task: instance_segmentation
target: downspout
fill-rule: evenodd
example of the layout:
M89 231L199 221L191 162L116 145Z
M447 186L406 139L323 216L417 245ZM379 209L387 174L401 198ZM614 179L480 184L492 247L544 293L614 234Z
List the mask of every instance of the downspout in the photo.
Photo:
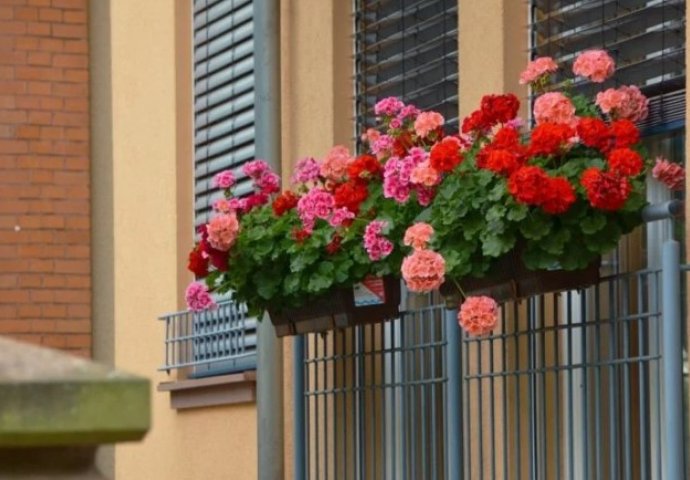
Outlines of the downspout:
M281 132L280 128L281 108L280 81L280 0L254 0L255 103L255 119L256 157L267 161L276 172L280 174L281 160ZM283 412L283 352L282 341L276 335L269 318L266 314L259 324L258 334L257 382L258 480L284 480Z

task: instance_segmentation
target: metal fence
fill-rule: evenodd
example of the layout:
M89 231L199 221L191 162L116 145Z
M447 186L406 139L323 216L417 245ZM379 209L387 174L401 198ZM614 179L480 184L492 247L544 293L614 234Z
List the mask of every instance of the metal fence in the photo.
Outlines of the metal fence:
M503 306L501 329L481 338L461 336L455 317L457 312L438 306L410 310L394 321L295 339L295 405L296 439L295 478L314 479L665 479L685 478L686 437L683 398L682 310L684 305L678 243L666 242L663 270L646 270L603 278L597 286L581 291L541 296Z
M165 324L166 333L165 346L165 363L159 370L187 369L188 376L197 377L256 369L257 319L248 316L246 306L229 301L219 302L217 308L201 312L182 311L165 315L161 317Z

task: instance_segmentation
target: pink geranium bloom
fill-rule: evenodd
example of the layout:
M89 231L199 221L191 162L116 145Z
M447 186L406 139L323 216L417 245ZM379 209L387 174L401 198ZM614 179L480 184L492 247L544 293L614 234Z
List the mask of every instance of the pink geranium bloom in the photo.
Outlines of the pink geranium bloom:
M418 115L414 123L414 128L417 135L423 138L427 137L429 133L435 130L444 124L444 117L440 113L432 111L427 112L423 112Z
M215 187L223 189L227 189L232 187L235 183L235 178L231 170L226 170L216 174L212 182Z
M655 165L652 170L652 176L659 181L667 186L671 191L679 191L683 190L685 182L685 171L682 166L661 157L657 157L655 161Z
M378 261L388 256L393 250L393 244L386 238L382 235L383 229L387 227L388 223L387 221L379 220L374 220L365 227L364 238L364 247L368 254L369 258L373 261Z
M186 303L189 309L196 312L207 310L216 306L205 284L197 282L193 282L188 285L185 294Z
M441 178L439 172L432 167L429 160L425 160L415 166L411 172L410 177L411 182L420 185L431 187L438 184Z
M346 175L348 166L351 160L349 149L343 145L333 146L328 153L321 166L321 175L326 178L335 181L342 179Z
M349 220L354 220L355 214L345 207L340 207L342 208L335 209L329 221L330 225L335 228L342 226Z
M589 50L582 53L578 56L573 64L573 72L577 75L587 78L593 82L598 83L602 83L614 73L615 69L615 61L603 50Z
M574 126L577 122L577 118L575 115L575 107L567 96L559 92L550 92L542 95L537 98L534 103L534 116L537 124L544 123L560 123Z
M644 94L635 86L622 86L617 89L611 88L597 94L595 102L602 112L610 115L615 119L626 119L635 122L646 119L648 112L648 100Z
M242 166L243 172L248 176L253 179L258 179L266 172L271 170L267 162L263 160L254 160L249 162L248 162Z
M468 297L463 303L458 313L458 321L461 327L465 329L470 335L482 335L490 333L496 326L498 319L498 306L495 300L486 296L476 296L474 297Z
M228 213L219 215L211 219L207 225L208 241L211 246L216 249L222 251L228 251L234 243L238 234L240 226L237 218L234 213Z
M378 116L382 115L389 116L393 116L397 114L405 105L399 98L395 97L387 97L377 102L374 107L374 113Z
M519 84L526 84L532 83L538 80L543 76L558 71L558 64L550 57L539 57L528 63L526 68L520 75Z
M414 292L423 293L427 293L439 287L443 282L445 278L445 261L443 257L436 252L429 250L415 250L412 254L408 256L403 260L401 268L402 275L409 289Z
M405 245L413 247L416 250L421 250L426 248L429 241L434 232L433 226L423 222L418 222L409 227L408 228L405 233L403 241Z
M334 207L334 198L332 194L320 188L313 188L306 194L299 199L297 206L297 210L305 230L310 234L313 229L314 225L317 218L324 219L328 219Z
M293 176L292 176L291 180L293 184L307 183L318 180L320 173L320 167L317 161L314 158L308 157L298 161L295 167Z

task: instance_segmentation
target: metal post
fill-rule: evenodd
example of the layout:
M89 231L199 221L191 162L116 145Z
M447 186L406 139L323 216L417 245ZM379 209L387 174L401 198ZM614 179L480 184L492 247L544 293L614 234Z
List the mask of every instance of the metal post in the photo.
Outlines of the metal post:
M664 433L665 438L663 478L674 479L684 478L683 425L683 397L681 316L680 305L681 301L680 280L680 244L674 240L669 240L664 243L662 255L662 329L663 365Z
M276 172L280 172L281 154L280 120L281 116L280 73L280 0L262 0L254 3L255 107L255 137L260 140L256 142L256 157L266 160ZM258 327L257 386L258 445L258 480L284 480L283 404L283 354L282 341L276 337L275 330L266 314Z
M294 480L302 480L306 479L306 461L305 410L305 374L304 363L305 341L304 335L299 335L294 337L293 342L293 412L294 424L293 428L294 468Z
M457 320L457 309L448 309L444 312L447 343L446 348L447 384L447 396L445 404L446 408L447 436L448 435L446 448L447 480L462 480L462 469L463 443L462 434L462 427L463 405L461 395L462 382L461 359L461 332Z

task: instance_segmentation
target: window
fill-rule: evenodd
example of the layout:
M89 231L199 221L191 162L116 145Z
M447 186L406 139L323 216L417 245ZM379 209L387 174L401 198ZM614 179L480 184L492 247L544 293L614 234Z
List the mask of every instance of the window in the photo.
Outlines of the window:
M198 227L208 222L214 201L222 197L222 192L212 186L212 178L221 171L231 169L238 181L235 191L237 195L248 194L252 186L241 170L241 165L254 159L255 152L254 107L253 0L193 0L194 158L194 226ZM166 322L166 364L162 369L184 368L190 377L198 377L256 369L256 318L248 317L246 306L234 303L231 298L218 299L219 307L211 311L198 313L180 312L162 317Z

